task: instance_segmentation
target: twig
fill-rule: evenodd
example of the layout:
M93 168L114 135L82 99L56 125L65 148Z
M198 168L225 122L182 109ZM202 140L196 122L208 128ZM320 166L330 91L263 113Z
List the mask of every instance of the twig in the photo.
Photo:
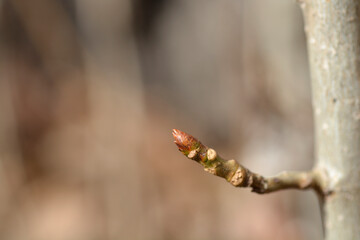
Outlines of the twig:
M214 175L224 178L235 187L248 187L252 188L252 191L260 194L273 192L279 190L292 188L295 189L307 189L312 188L319 192L322 192L319 184L319 176L317 171L297 172L283 172L273 177L264 177L258 174L252 172L234 160L225 160L219 156L215 150L204 145L194 137L174 128L172 133L175 139L175 143L183 154L189 158L201 164L204 168L204 170Z

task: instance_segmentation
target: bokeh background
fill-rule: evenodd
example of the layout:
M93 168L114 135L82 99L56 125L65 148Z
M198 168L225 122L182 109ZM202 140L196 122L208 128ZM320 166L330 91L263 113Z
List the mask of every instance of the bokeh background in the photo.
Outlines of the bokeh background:
M272 175L284 170L307 170L313 165L313 135L310 84L305 39L301 11L295 1L233 0L44 0L1 0L0 6L0 238L6 240L230 240L255 240L272 239L281 240L322 239L322 233L317 199L314 193L291 190L262 196L252 193L247 189L236 189L222 179L207 174L195 163L187 159L178 152L171 135L172 127L192 134L227 158L235 158L255 172Z

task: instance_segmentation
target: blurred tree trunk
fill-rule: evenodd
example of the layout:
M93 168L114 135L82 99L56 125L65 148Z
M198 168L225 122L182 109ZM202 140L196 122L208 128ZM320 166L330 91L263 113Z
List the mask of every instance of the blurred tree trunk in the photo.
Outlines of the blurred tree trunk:
M360 239L360 151L360 57L360 50L359 43L360 37L359 0L332 0L328 1L316 0L306 1L300 4L304 12L312 81L314 118L315 118L317 162L316 167L324 170L327 174L327 188L331 190L331 194L323 198L324 224L326 240L351 239Z

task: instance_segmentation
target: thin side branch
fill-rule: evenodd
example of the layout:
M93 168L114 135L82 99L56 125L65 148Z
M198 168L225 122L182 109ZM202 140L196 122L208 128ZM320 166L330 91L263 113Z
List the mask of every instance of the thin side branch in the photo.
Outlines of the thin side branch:
M201 164L204 168L204 170L214 175L224 178L235 187L248 187L252 188L252 191L260 194L273 192L284 189L314 189L319 192L320 192L318 172L314 171L302 172L283 172L273 177L264 177L258 174L252 172L234 160L225 160L219 156L215 150L204 145L202 143L192 136L179 130L173 129L172 133L175 139L175 143L183 154L189 158Z

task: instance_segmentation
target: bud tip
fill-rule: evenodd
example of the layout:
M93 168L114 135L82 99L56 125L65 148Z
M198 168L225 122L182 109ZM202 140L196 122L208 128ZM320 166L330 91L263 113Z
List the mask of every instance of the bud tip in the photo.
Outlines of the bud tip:
M178 147L180 151L184 152L188 152L193 150L197 148L197 146L199 143L199 141L192 136L188 134L177 129L173 129L172 132L172 134L175 140L175 143Z

